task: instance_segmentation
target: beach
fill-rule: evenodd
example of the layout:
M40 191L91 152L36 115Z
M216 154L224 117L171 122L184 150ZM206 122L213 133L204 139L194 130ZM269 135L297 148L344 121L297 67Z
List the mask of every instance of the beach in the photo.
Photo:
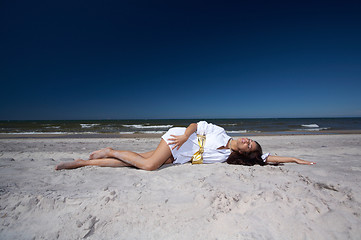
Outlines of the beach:
M157 136L103 137L42 137L20 136L9 138L0 138L0 239L359 239L361 235L361 144L361 134L333 134L311 135L292 135L252 136L263 146L263 151L282 156L292 156L316 162L316 165L298 165L293 163L276 166L239 166L223 163L195 165L165 165L158 170L150 172L128 167L114 168L87 167L71 170L55 171L54 167L62 161L71 161L78 158L87 159L92 151L105 147L111 147L115 149L145 152L155 149L161 139Z

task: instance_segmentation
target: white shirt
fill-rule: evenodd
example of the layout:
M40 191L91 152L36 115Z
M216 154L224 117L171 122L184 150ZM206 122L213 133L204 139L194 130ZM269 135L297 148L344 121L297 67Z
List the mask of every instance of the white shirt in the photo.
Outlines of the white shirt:
M225 162L230 154L231 153L230 149L226 148L218 149L222 147L226 147L228 142L232 137L228 136L223 128L205 121L201 121L197 123L197 133L193 133L183 145L177 151L176 149L172 150L173 145L169 145L170 148L175 161L172 163L177 164L182 164L190 161L194 153L198 151L199 149L197 134L201 134L206 136L203 157L203 163ZM170 135L183 135L186 129L187 128L182 128L176 127L168 130L162 137L167 143L171 142L167 139L172 138Z

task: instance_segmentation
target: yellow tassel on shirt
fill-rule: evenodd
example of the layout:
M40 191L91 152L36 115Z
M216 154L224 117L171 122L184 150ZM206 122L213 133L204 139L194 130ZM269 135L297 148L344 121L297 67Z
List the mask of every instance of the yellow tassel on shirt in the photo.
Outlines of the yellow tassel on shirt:
M197 134L198 143L200 148L199 149L191 158L192 164L202 164L203 162L204 144L205 146L206 137L205 135L201 135Z

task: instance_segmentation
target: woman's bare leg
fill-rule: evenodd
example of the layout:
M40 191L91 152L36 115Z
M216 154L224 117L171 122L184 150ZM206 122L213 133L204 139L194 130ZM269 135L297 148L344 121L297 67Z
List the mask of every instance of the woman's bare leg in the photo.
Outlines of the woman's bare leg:
M140 153L138 154L145 158L150 158L153 154L156 151L154 150L152 151L151 151L143 153ZM107 149L109 149L114 150L112 149L108 147L108 148L105 148L94 152L90 155L89 159L94 160L94 159L98 159L93 156L93 154L99 152L103 152L104 150L107 151ZM174 159L172 155L164 164L169 164L173 163ZM107 155L103 153L99 154L99 156L106 157ZM118 159L118 160L122 161L119 159ZM101 159L103 158L98 158ZM130 166L132 166L131 164Z
M105 149L103 153L101 153L101 150L96 153L100 154L104 154L103 156L107 158L114 158L119 159L126 163L131 164L131 165L144 170L149 170L149 171L157 169L162 165L172 159L172 154L170 149L167 143L162 139L156 150L152 153L150 157L144 157L140 154L134 152L128 151L119 151L111 149ZM150 155L150 153L146 153L146 155Z
M109 151L113 150L112 148L109 147L105 148L95 151L89 155L89 160L98 159L102 159L107 157L109 153ZM143 153L139 153L142 157L147 158L151 157L155 151L154 149L153 151L151 151Z
M101 159L106 157L108 156L108 152L113 149L109 147L107 147L91 153L89 157L89 160L97 159ZM155 151L154 149L153 151L151 151L143 153L139 153L142 157L147 158L151 157Z
M89 157L89 160L98 159L102 159L106 158L106 155L107 157L109 151L113 150L112 148L108 147L106 148L105 148L92 152Z
M70 162L64 162L57 165L55 169L57 170L66 169L73 169L86 166L91 166L110 167L118 167L133 166L117 159L111 158L107 158L109 159L102 159L86 160L78 159L74 161Z
M62 163L56 166L56 170L65 169L72 169L76 168L90 165L108 167L113 167L134 166L141 169L148 170L153 170L157 169L164 164L173 162L173 158L169 147L166 142L162 139L156 150L145 153L139 154L134 152L128 151L119 151L108 148L102 149L95 152L90 155L90 160L85 161L80 159L73 162Z

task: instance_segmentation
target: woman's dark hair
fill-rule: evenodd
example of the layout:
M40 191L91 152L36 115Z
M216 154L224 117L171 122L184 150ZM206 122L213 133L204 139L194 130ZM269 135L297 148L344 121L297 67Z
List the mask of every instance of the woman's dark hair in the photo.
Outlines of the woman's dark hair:
M261 157L263 153L262 150L261 146L257 143L259 142L254 141L255 144L256 142L256 150L251 152L247 152L241 153L237 151L233 151L230 155L227 160L227 163L230 164L241 165L252 166L257 164L262 166L267 164L267 163L263 161L262 157Z

